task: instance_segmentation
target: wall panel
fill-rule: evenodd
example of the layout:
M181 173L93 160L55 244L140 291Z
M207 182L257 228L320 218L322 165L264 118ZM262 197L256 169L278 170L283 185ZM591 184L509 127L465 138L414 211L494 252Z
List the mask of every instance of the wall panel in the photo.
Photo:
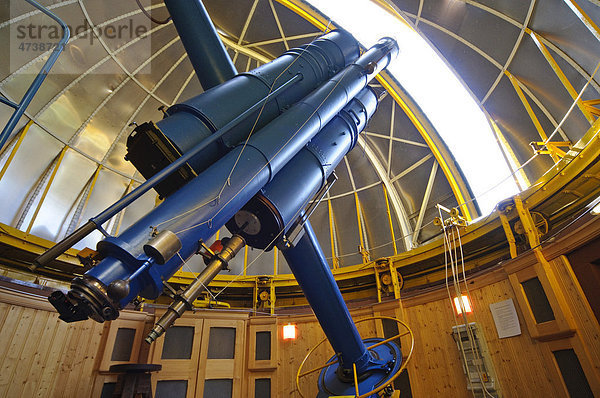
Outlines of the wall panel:
M25 294L0 290L0 338L4 342L0 347L0 397L69 397L90 396L93 383L90 382L102 336L103 326L93 321L89 321L69 325L58 319L58 314L49 311L47 302L42 298Z
M30 294L6 290L0 287L0 375L0 397L80 397L97 396L104 382L116 380L116 376L101 367L101 359L113 351L107 339L112 326L90 321L68 324L61 321L44 298ZM552 347L574 347L593 389L599 383L595 374L600 371L600 328L565 257L558 257L550 261L566 300L575 318L576 332L573 336L547 342L532 338L505 268L498 268L468 280L474 314L468 316L468 322L478 322L485 339L503 397L566 397L567 393L553 360ZM165 366L162 372L153 374L153 381L180 378L183 370L189 380L190 397L201 390L205 378L225 377L234 380L234 397L251 396L254 390L254 379L271 377L272 397L298 397L295 381L298 368L308 351L325 337L313 314L280 315L275 317L254 318L248 315L217 310L200 310L186 315L178 323L198 326L193 357L183 368L175 369L160 359L161 340L152 346L149 358ZM456 320L444 287L432 290L403 294L402 301L394 300L378 304L368 304L350 311L355 320L381 315L398 317L410 326L415 336L415 350L408 368L413 397L470 397L458 350L450 332ZM206 357L210 326L236 328L235 359L213 359L214 367L207 369L201 353ZM521 327L521 335L499 340L488 305L511 298L515 304ZM272 342L274 363L249 369L247 361L254 351L250 339L258 329L271 330L276 337ZM147 329L157 316L141 312L124 312L123 320ZM334 353L326 341L304 367L309 370L325 363ZM384 335L381 322L369 320L357 326L364 337ZM316 396L318 371L302 382L304 396ZM281 335L282 327L289 322L297 324L298 336L295 341L283 341ZM404 356L408 353L408 342L403 338Z

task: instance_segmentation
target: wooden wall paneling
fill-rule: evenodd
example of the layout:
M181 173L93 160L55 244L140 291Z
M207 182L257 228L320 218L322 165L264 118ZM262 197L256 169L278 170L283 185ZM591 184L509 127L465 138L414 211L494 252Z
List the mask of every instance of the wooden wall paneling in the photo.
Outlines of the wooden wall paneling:
M77 376L77 383L72 396L81 397L90 396L93 387L93 383L89 376L95 377L97 376L98 358L101 353L99 350L103 337L104 325L100 323L94 322L91 328L88 342L86 344L82 349L79 367L76 363L71 373L71 376Z
M564 293L567 303L573 310L574 321L576 326L576 334L574 338L569 339L578 356L589 383L596 396L600 396L600 326L573 271L568 259L564 255L552 260L551 265L554 267L559 278L560 287Z
M588 358L581 355L582 349L580 340L576 337L570 338L550 341L545 344L547 346L549 354L547 363L549 367L553 367L558 375L557 382L561 385L556 387L559 388L562 386L561 392L564 392L565 396L569 397L568 389L561 374L559 366L553 353L555 351L562 350L573 349L585 374L585 376L592 391L596 397L598 396L597 387L593 384L598 382L594 378L590 378L589 369L591 365ZM575 398L571 396L570 398Z
M275 398L281 396L278 387L278 379L277 375L275 371L269 372L253 372L248 375L247 392L242 396L249 398L255 398L255 385L256 379L260 379L269 378L271 385L271 397Z
M544 341L568 337L572 336L575 331L573 318L571 309L567 307L566 300L555 279L553 270L548 271L538 263L534 265L509 274L509 279L516 294L516 298L524 312L526 325L532 337ZM546 322L538 323L536 321L522 285L522 283L537 276L553 311L555 319Z
M241 320L205 319L202 334L200 353L200 362L198 368L196 386L196 397L202 397L204 393L204 381L210 379L233 379L232 395L234 398L242 395L242 376L244 371L246 340L246 333L245 321ZM236 332L235 338L234 359L207 359L210 340L210 327L222 327L235 328Z
M370 320L359 322L359 321L364 319L373 317L373 308L364 309L356 310L350 312L359 333L362 339L374 337L379 337L376 324L379 323L375 320Z
M6 396L13 397L23 396L22 392L25 384L32 369L35 365L33 361L36 354L43 344L42 342L42 335L50 315L47 311L28 310L32 312L33 320L29 329L29 334L25 337L26 341L21 352L8 390Z
M321 328L314 315L297 317L291 316L278 318L278 336L280 356L279 357L278 376L279 382L278 386L279 392L279 396L286 397L290 396L299 397L296 391L296 375L300 364L310 349L325 337ZM304 370L309 370L321 365L334 354L328 342L324 342L321 346L310 358L305 365ZM318 372L306 377L301 380L301 387L306 397L316 396L317 392L317 382ZM283 341L281 337L282 330L282 326L288 322L295 323L297 328L298 334L296 340L291 340Z
M3 302L0 302L0 330L2 330L4 324L8 313L11 306Z
M99 371L104 372L108 372L110 367L115 364L132 363L138 362L139 354L142 341L145 336L143 335L145 324L142 320L129 320L119 318L108 323L105 345L101 358L99 367ZM129 359L125 361L112 361L111 359L118 331L121 328L135 329L135 333L132 348Z
M408 323L413 326L413 332L415 336L415 349L413 354L411 380L413 395L417 397L436 396L466 397L471 395L466 388L466 381L459 355L451 333L454 320L451 307L447 299L419 305L415 307L405 307Z
M174 322L174 326L190 326L194 328L193 342L190 359L163 359L162 355L165 339L165 335L162 336L153 343L154 348L151 354L152 364L162 364L162 370L158 372L153 372L151 377L152 381L152 389L155 393L157 382L163 380L187 380L187 398L202 397L202 392L196 389L199 368L204 363L200 359L201 348L203 341L203 320L193 314L185 314ZM164 311L157 311L156 316L156 321L163 315Z
M51 346L46 356L46 359L43 366L43 371L40 378L35 397L47 397L51 396L54 386L54 382L58 373L58 369L68 340L70 328L69 328L68 324L58 319L58 313L53 313L51 317L53 318L55 327Z
M248 323L248 337L247 366L248 370L271 370L277 368L279 350L277 342L278 338L278 330L276 318L272 317L266 318L261 317L259 318L251 318ZM256 334L259 332L270 332L271 336L271 355L269 360L256 360Z
M54 389L53 395L58 396L65 397L68 387L68 380L77 358L76 355L79 347L86 344L85 339L85 332L87 328L81 327L81 323L95 322L90 320L79 323L70 324L68 330L68 335L65 347L60 358L58 370L56 377L53 383Z
M46 321L41 334L40 342L32 358L32 362L21 392L20 396L27 397L32 397L37 390L43 373L45 368L50 349L54 345L57 328L57 315L46 311L40 311L40 314L46 315Z
M90 397L99 398L101 395L102 390L105 383L117 383L118 376L113 374L98 374L94 379L91 389Z
M4 396L9 397L8 392L15 373L19 365L19 361L26 346L28 335L35 315L35 311L27 308L23 308L19 311L15 311L11 320L19 319L16 323L12 322L14 324L11 335L6 341L8 346L4 356L2 356L2 367L0 373L0 396Z
M546 365L547 351L545 346L532 338L527 328L523 326L525 317L515 301L516 297L509 281L505 280L471 291L471 298L474 309L474 315L468 320L477 322L484 334L500 390L504 397L520 397L529 394L533 396L556 396L556 389L559 385L556 379L561 376ZM522 335L507 338L499 339L489 305L510 298L514 301L521 328Z
M406 322L405 316L402 305L401 300L395 300L382 304L374 305L373 308L374 316L391 317ZM411 343L410 335L405 335L400 338L401 349L403 360L403 364L409 354ZM377 337L385 337L383 325L383 320L376 321ZM412 376L410 375L413 371L410 361L404 371L408 374L409 380ZM398 328L399 334L406 332L402 325L398 324ZM400 395L402 396L403 391L400 391ZM408 325L412 329L412 325Z

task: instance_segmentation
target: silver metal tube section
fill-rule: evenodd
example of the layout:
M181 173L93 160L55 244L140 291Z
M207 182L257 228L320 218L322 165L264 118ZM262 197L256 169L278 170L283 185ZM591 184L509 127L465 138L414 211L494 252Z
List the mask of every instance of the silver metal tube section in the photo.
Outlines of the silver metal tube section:
M151 343L159 337L187 310L192 308L192 303L212 280L217 276L220 271L227 268L228 263L245 245L245 241L240 235L233 235L223 246L222 250L214 256L205 269L186 289L182 294L176 297L174 302L170 305L165 314L161 317L145 340L147 343Z
M202 86L205 91L230 79L236 75L237 71L222 42L204 6L200 0L165 0L165 4L171 16L176 29Z

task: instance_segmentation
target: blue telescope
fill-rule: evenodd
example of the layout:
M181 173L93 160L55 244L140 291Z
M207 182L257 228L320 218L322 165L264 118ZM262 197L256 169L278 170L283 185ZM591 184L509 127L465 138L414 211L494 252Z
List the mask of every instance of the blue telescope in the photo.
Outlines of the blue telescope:
M334 31L305 46L290 50L277 59L250 72L239 74L191 99L166 109L163 121L139 124L129 137L127 157L147 180L141 190L154 189L166 200L118 236L108 236L97 244L100 261L82 276L74 279L69 293L54 292L49 299L65 321L72 322L90 318L100 322L116 319L120 310L139 296L154 300L163 290L163 285L192 255L203 254L208 266L186 290L178 295L145 340L150 343L160 336L187 310L210 282L246 244L261 249L280 248L336 353L337 364L323 369L319 381L321 396L353 394L352 373L355 368L360 378L360 391L370 391L386 382L401 367L401 351L393 342L385 342L368 351L358 333L308 220L311 202L329 187L334 168L353 147L377 106L377 95L366 85L397 55L398 47L394 39L384 38L360 56L358 43L345 31ZM40 258L37 263L42 265L58 252L107 220L135 199L134 195L116 203ZM227 226L233 236L222 240L222 248L214 252L203 244L223 226Z

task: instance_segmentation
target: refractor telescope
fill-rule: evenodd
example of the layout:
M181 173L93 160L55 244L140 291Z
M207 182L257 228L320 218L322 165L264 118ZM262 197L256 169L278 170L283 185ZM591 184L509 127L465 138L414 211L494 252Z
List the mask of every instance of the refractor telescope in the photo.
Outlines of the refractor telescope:
M399 369L402 356L399 348L394 342L385 342L368 351L358 333L308 220L311 205L321 197L331 184L335 167L356 144L358 136L376 110L378 99L368 84L397 55L398 47L394 39L384 38L361 55L359 45L349 33L337 29L304 46L290 50L274 60L250 72L237 74L219 84L203 82L205 93L166 109L163 120L138 124L127 140L127 157L147 180L138 190L155 189L164 201L118 236L108 236L96 245L101 260L82 276L74 279L67 294L56 290L49 299L65 322L74 322L90 318L102 322L116 319L121 309L138 297L155 299L163 292L163 285L190 257L202 253L208 265L185 291L178 295L145 340L150 343L161 336L192 304L210 282L246 244L265 250L280 248L336 353L337 363L323 369L319 381L320 395L344 395L349 385L354 395L353 368L357 372L362 392L384 384ZM142 194L133 192L90 221L37 260L37 266L42 266L96 228L101 230L101 225ZM169 9L187 51L198 51L189 39L189 10ZM232 233L232 237L223 239L220 250L212 250L204 244L224 225ZM190 57L199 76L207 67L194 62L198 57Z

